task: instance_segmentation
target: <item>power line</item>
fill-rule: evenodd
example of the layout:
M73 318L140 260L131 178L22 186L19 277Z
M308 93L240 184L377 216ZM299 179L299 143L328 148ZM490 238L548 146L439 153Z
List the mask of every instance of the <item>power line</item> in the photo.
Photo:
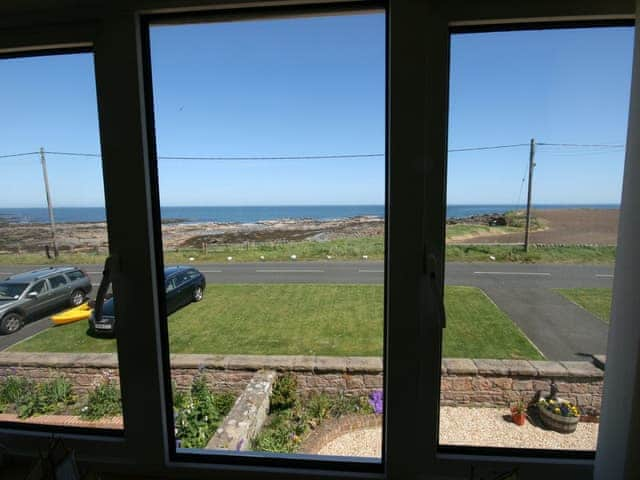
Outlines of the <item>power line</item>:
M358 153L354 154L325 154L303 155L280 155L266 156L262 155L250 156L224 156L220 155L216 156L158 156L158 159L167 160L293 160L316 159L366 158L383 157L385 153L369 153L361 154ZM449 149L448 152L456 152L486 150L520 147L529 145L525 144L498 145L492 146L470 147L465 148ZM100 157L101 155L97 154L70 152L52 152L48 151L44 153L55 155L77 156L94 157Z
M30 152L18 153L14 154L0 155L0 159L4 158L17 157L21 156L36 155L40 153L36 151L34 152Z
M51 155L59 155L70 156L91 157L99 157L103 156L101 154L89 153L83 153L65 152L45 151L46 154Z
M537 142L537 145L551 146L572 147L597 147L601 148L612 147L625 147L625 144L583 144L561 143L551 143Z
M494 146L472 147L452 149L449 149L448 152L460 152L469 151L488 150L519 147L528 146L530 145L527 143L523 143L521 144L499 145Z
M329 154L325 155L273 156L207 156L158 156L158 159L167 160L249 160L291 160L324 159L337 159L362 158L383 157L384 153L376 153L374 154L339 154L333 155Z
M206 161L229 160L304 160L331 159L347 159L384 157L385 153L356 153L352 154L320 154L298 155L266 155L244 156L227 156L223 155L205 156L158 156L158 159L165 160ZM449 153L491 150L524 147L530 146L527 142L526 143L512 144L454 148L448 150ZM536 142L539 146L562 147L582 147L604 149L606 148L615 149L626 147L624 144L584 144L562 143L554 143ZM45 151L46 154L51 155L101 158L101 154L93 153L75 152ZM0 159L33 155L38 155L38 151L0 155Z

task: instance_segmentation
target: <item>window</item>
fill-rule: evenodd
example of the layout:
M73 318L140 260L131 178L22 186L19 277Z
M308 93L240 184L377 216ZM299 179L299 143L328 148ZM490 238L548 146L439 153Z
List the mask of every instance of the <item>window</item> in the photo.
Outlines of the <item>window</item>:
M52 289L54 289L62 287L66 285L67 281L64 276L60 275L49 278L49 283Z
M597 442L618 230L633 35L630 27L616 27L452 34L451 43L451 69L447 220L447 253L445 299L447 318L443 347L445 372L441 382L440 443L449 446L503 448L593 452ZM557 432L576 432L557 437Z
M47 290L47 286L45 281L41 281L37 283L29 290L29 293L33 292L39 294L43 293Z
M0 163L0 270L14 282L32 286L27 294L10 302L0 301L0 349L3 353L0 374L0 424L21 428L34 428L46 431L98 429L103 433L121 431L123 427L118 368L115 339L96 334L87 322L93 312L88 300L94 301L104 261L109 249L99 141L93 56L88 52L67 51L59 54L0 59L1 148ZM90 276L68 267L79 264L87 265Z
M51 147L48 139L44 145L56 225L62 224L57 182L71 178L73 172L81 174L80 180L65 182L63 192L83 206L103 207L102 215L96 220L88 220L75 232L91 235L96 228L108 229L108 242L83 250L82 245L70 243L62 246L78 248L75 258L90 258L92 262L57 262L47 211L38 234L25 239L37 243L37 252L16 245L9 247L5 242L6 216L0 220L0 256L13 257L9 263L2 263L0 275L29 272L26 257L32 254L44 259L45 266L89 264L87 270L94 292L100 277L103 259L109 254L117 307L113 312L118 320L117 339L82 337L74 352L55 352L53 347L44 352L17 351L44 337L29 335L29 329L41 325L39 321L26 323L20 331L28 338L0 353L0 373L2 380L11 374L19 352L24 360L66 353L72 355L74 364L102 351L102 359L122 386L122 422L126 424L126 435L106 435L108 429L97 430L95 421L88 431L48 425L46 416L33 416L32 421L41 425L31 426L17 419L1 423L0 442L19 454L43 451L49 443L52 432L64 439L65 446L74 450L79 458L88 459L88 466L109 473L121 473L125 465L137 464L139 473L169 478L239 477L260 480L277 477L304 478L452 478L509 476L517 468L517 477L589 478L597 465L595 478L634 478L633 472L627 469L635 465L631 457L638 432L631 430L636 418L627 386L637 381L637 370L633 367L639 341L637 329L630 328L631 320L637 317L633 285L638 276L637 250L631 240L638 236L631 212L635 211L638 179L635 170L626 171L623 204L621 211L621 246L614 281L614 318L611 324L611 347L607 366L607 391L604 408L617 422L601 425L597 459L591 454L576 458L562 451L469 450L439 442L440 386L456 368L455 364L442 361L442 337L453 324L442 315L444 273L454 274L453 266L445 264L446 186L449 87L454 87L449 81L450 42L457 43L449 34L474 33L530 27L539 28L585 26L585 19L594 22L588 26L619 25L634 19L633 5L626 2L588 2L569 0L560 3L527 1L510 3L492 0L450 3L437 1L409 2L392 0L385 5L367 2L313 5L299 5L287 0L274 7L251 0L240 8L235 3L185 3L181 0L168 0L159 5L139 0L131 0L125 9L102 0L98 0L89 8L77 9L50 2L34 10L15 0L7 0L0 7L0 104L12 110L0 120L0 137L0 163L4 169L0 179L0 202L4 191L23 193L37 189L38 204L32 208L47 208L39 160L40 140L30 149L15 148L16 141L50 112L41 100L36 114L20 116L29 102L42 94L62 104L51 109L53 118L45 122L51 128L63 126L65 116L79 99L91 100L82 105L98 105L100 135L90 134L85 128L98 125L97 119L82 114L72 115L80 124L68 128L73 134L63 138L70 141L87 140L74 151ZM269 257L254 259L256 266L242 262L242 255L255 254L253 243L242 244L229 255L212 234L209 242L197 242L187 245L167 245L165 233L177 225L183 229L185 222L196 231L201 220L187 223L181 215L163 215L169 207L185 207L166 201L172 183L188 177L179 193L183 199L202 192L223 192L243 198L255 192L265 194L274 178L273 158L246 169L246 175L234 183L224 176L220 156L232 156L230 151L216 149L235 138L229 135L219 138L220 131L235 130L239 137L236 153L235 158L253 153L278 153L282 152L248 149L256 142L269 140L264 133L287 123L284 107L278 115L260 122L243 124L227 113L242 106L264 113L274 91L284 84L292 97L299 92L300 83L292 81L305 73L304 68L294 68L292 75L278 84L270 83L273 68L260 69L261 61L274 57L281 73L286 67L287 51L307 45L299 40L311 32L300 28L299 36L284 44L281 56L270 52L270 43L280 38L277 34L267 35L264 42L252 46L246 35L232 35L248 25L264 29L286 21L295 26L315 21L330 23L337 18L367 17L380 19L382 33L367 48L386 42L384 57L387 65L376 91L382 92L365 121L353 121L351 103L354 98L366 94L375 76L369 76L351 88L347 88L348 82L322 83L317 91L335 86L333 93L344 101L335 108L346 114L330 119L334 126L346 123L341 132L317 137L324 148L344 134L348 141L359 138L368 123L383 119L378 138L380 143L371 153L379 156L367 161L379 168L369 170L363 167L357 175L348 175L336 170L328 183L324 181L329 173L321 171L314 177L325 192L337 200L341 186L353 194L361 193L373 171L384 200L372 202L378 207L384 202L384 237L375 247L384 251L384 262L370 253L358 252L360 257L355 264L358 278L373 277L367 285L383 289L382 300L377 303L380 322L364 332L383 340L374 366L366 357L359 365L354 358L344 363L329 363L322 358L310 367L334 376L322 388L347 379L356 367L363 372L362 381L368 391L384 386L383 410L384 416L380 421L384 442L380 447L380 456L372 458L307 456L306 452L273 454L243 451L245 444L229 443L232 448L203 451L185 443L176 447L173 429L185 416L186 410L174 412L174 395L194 394L190 388L173 388L172 380L183 385L192 385L191 373L200 367L209 378L208 386L223 387L234 383L230 375L220 375L238 349L239 342L234 341L222 362L216 364L220 354L211 352L195 353L188 359L177 359L175 330L184 315L205 311L209 322L195 332L193 338L219 333L220 327L214 323L229 310L228 298L221 298L213 311L208 300L213 291L234 287L255 274L257 280L246 288L236 305L252 307L250 319L259 320L258 309L250 301L259 291L266 277L277 273L256 270L274 270L267 265ZM200 118L186 118L194 104L178 101L208 86L195 85L204 78L190 75L179 66L192 62L205 68L211 58L200 53L223 56L235 48L248 50L256 60L243 63L248 55L227 56L210 78L209 90L219 94L215 87L230 73L236 72L235 80L229 82L229 92L258 83L265 95L252 99L253 88L247 88L246 96L220 95ZM202 270L203 281L183 296L177 294L181 289L176 287L173 306L165 296L165 266ZM196 42L194 48L185 48L177 42L158 43L158 32L181 32L177 40L188 39L191 26L224 34L219 42ZM5 72L4 66L25 61L38 64L43 58L56 65L42 74L22 73L18 80ZM344 33L325 58L328 62L352 53L349 47L363 41L355 30ZM95 72L97 95L83 95L84 88L75 88L72 96L66 98L55 79L58 74L71 77L60 83L76 86L75 79L91 80ZM307 278L324 272L284 272L299 280L289 284L299 289L301 302L321 298L311 291ZM349 283L341 283L333 298L315 307L315 311L358 313L345 308L336 299L352 290ZM303 264L310 270L324 270L304 261L303 252L293 252L285 259L287 269L298 269ZM635 157L636 108L632 108L627 166ZM87 68L82 71L63 64L69 52L79 50ZM354 55L344 62L342 72L358 71L366 62L364 56ZM534 203L541 187L544 148L536 151L540 162L534 176ZM303 129L319 118L299 108L296 127ZM169 142L183 134L191 135L193 150L186 151ZM45 84L33 89L19 101L13 101L21 87L25 89L38 79L47 79ZM288 297L275 295L260 307L283 308ZM210 264L204 267L197 261L200 255L215 255L224 254L217 265ZM322 55L322 48L301 48L296 60ZM319 148L304 152L301 145L292 145L288 153L297 156L326 152ZM158 45L174 56L169 63L158 67ZM237 359L254 371L266 365L244 355ZM290 365L291 358L271 358L276 372ZM245 319L231 315L226 324L237 329L246 326ZM37 174L19 176L19 168L28 168L29 161L35 164ZM295 192L293 181L275 190L284 196ZM453 154L449 158L449 179L458 178ZM475 123L479 130L489 123L490 110ZM314 82L302 84L309 87L337 69L318 72ZM213 139L215 143L205 153L194 148ZM270 327L262 338L266 344L272 341L274 329ZM55 179L63 160L68 168L67 174ZM55 327L44 331L58 335L70 327ZM91 154L96 156L59 156L53 152ZM271 207L263 194L255 207ZM230 265L235 269L233 278L221 276ZM500 170L505 179L496 190L506 189L508 172ZM322 245L334 240L323 238L320 231L315 242ZM69 342L47 342L57 348L70 346ZM58 244L58 258L64 258L68 252ZM242 189L243 182L255 181L255 188ZM318 39L334 34L333 27L328 34L320 28ZM227 399L214 397L217 410ZM4 348L3 341L16 337L0 336L0 349ZM190 159L197 156L217 158L205 161ZM505 284L511 288L517 279L509 277ZM16 282L27 288L34 279ZM243 75L236 75L243 65L250 69ZM324 164L323 159L305 159L315 164ZM302 170L294 169L284 173L301 175ZM198 274L184 285L202 280ZM3 156L14 153L28 153L23 157ZM196 383L195 392L203 392L202 383ZM469 190L479 194L484 190L470 186ZM608 114L605 104L597 116ZM360 336L349 332L340 339ZM38 55L46 52L60 55L43 57ZM543 138L535 132L536 146ZM223 117L214 127L208 122ZM339 168L355 164L345 160ZM388 9L388 15L379 13L381 7ZM457 146L452 132L451 149ZM236 369L237 377L242 377L243 369ZM191 157L187 159L169 159L165 157ZM21 125L21 131L16 134L15 125ZM305 241L298 237L288 243ZM104 184L104 204L100 197ZM532 63L541 62L540 58L532 58ZM317 404L320 412L327 405ZM323 101L319 109L331 104ZM571 64L570 58L559 67ZM303 191L314 192L312 185ZM612 59L622 52L612 52ZM191 202L187 206L203 207ZM83 113L96 113L90 108ZM12 88L5 87L10 79ZM328 101L334 95L321 98ZM567 46L556 42L558 48ZM366 301L365 295L356 298ZM117 351L117 364L113 367Z
M81 279L86 276L80 271L73 271L65 274L70 281L75 281Z
M326 457L357 457L378 463L382 455L385 203L384 102L385 48L384 13L364 13L177 25L150 24L150 42L164 263L166 273L189 263L197 268L174 276L167 289L166 306L175 420L175 436L179 454L191 451L280 454ZM190 404L202 409L205 401L215 404L194 437ZM185 367L200 358L200 369Z

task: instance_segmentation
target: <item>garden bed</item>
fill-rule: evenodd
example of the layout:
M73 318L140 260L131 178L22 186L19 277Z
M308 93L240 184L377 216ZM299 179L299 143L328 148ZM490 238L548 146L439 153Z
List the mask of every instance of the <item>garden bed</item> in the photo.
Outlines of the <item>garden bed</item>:
M369 396L349 396L341 392L335 395L316 393L306 397L299 397L297 389L297 384L294 375L282 375L274 385L270 403L270 414L261 430L251 443L251 450L279 453L308 453L318 449L331 427L337 425L338 419L349 418L352 424L359 415L367 425L371 421L371 416L382 414L382 393L378 391Z

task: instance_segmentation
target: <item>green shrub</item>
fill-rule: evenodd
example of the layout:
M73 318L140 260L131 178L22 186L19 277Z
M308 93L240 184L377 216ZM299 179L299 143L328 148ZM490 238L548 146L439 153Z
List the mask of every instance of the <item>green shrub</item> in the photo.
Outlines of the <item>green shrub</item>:
M35 389L35 385L33 381L22 377L9 376L0 381L0 404L6 405L18 403Z
M176 437L179 441L179 445L184 448L204 448L224 417L230 410L235 400L234 396L230 394L212 394L203 376L199 375L194 378L189 394L182 392L177 392L174 396L175 425Z
M289 373L278 377L273 387L270 399L270 411L275 412L281 410L292 408L296 404L297 398L297 382L295 377Z
M86 405L81 410L81 418L89 420L96 420L105 417L121 415L122 411L120 392L120 388L110 379L107 380L96 386L89 394L86 401Z
M26 387L23 391L24 395L15 403L19 418L25 418L40 414L44 414L56 412L64 409L75 402L71 384L65 377L57 377L52 380L36 386Z
M507 226L518 228L524 228L526 225L526 213L524 210L508 211L504 215ZM539 220L532 212L530 222L530 228L533 230L539 229L543 227L543 221Z
M297 399L291 407L277 410L272 414L252 443L253 450L281 453L295 453L308 433L319 425L324 419L332 417L337 418L347 414L355 413L368 414L374 412L366 397L360 397L348 396L342 393L334 397L321 393L312 396L305 401ZM276 390L274 385L274 391L272 398Z
M364 414L374 414L374 409L369 401L367 397L357 397L344 395L344 392L340 392L336 397L332 398L330 411L330 415L337 418L347 414L353 414L357 413Z

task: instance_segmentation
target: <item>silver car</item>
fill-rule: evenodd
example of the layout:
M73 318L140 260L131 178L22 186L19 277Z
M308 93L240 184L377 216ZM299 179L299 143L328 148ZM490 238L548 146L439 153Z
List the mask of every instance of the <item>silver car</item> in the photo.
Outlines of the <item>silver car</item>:
M0 333L7 334L20 330L26 321L35 319L64 309L82 304L92 288L90 280L86 273L76 267L51 267L13 275L0 282Z

